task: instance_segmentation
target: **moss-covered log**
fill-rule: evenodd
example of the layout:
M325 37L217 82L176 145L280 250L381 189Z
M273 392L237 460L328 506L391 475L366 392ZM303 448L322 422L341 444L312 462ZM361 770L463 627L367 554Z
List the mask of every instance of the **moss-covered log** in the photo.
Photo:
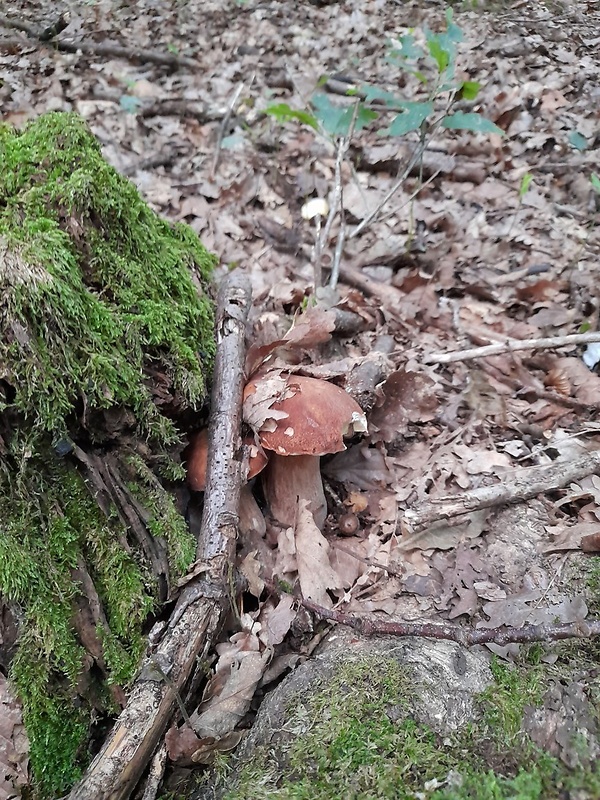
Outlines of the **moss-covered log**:
M174 502L172 488L182 472L179 460L181 434L191 413L203 406L213 353L213 308L207 289L214 262L189 227L169 225L150 210L133 186L103 160L98 143L78 116L50 113L20 131L0 126L0 557L0 594L3 612L1 666L7 669L24 708L37 796L55 796L69 788L89 759L91 719L103 720L119 709L144 646L144 624L194 557L195 544Z

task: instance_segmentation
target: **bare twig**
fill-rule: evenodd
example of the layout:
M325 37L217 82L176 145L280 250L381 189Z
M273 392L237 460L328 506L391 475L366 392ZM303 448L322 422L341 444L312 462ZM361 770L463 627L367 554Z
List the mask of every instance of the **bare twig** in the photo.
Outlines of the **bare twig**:
M108 43L80 42L73 43L55 39L51 44L52 48L61 51L73 53L80 53L118 58L135 61L152 63L173 68L186 67L196 70L199 66L198 60L169 53L162 53L141 48L120 46Z
M418 508L405 510L401 524L407 535L416 534L437 521L456 517L481 509L525 501L545 492L561 488L573 482L600 471L600 451L596 450L572 461L561 460L545 467L531 467L518 470L510 478L506 477L502 482L489 486L481 487L459 495L430 500L420 504Z
M18 30L26 33L34 38L38 38L38 33L34 27L20 19L5 16L4 14L0 14L0 25L1 25L10 29Z
M424 357L424 362L434 364L445 364L453 362L471 360L511 352L534 349L546 349L600 342L600 332L590 332L586 333L544 338L523 340L509 339L505 342L469 349L439 354L433 354Z
M342 165L354 131L359 105L358 101L354 104L353 113L347 134L338 138L337 146L333 194L325 226L317 235L314 254L315 287L321 285L322 268L321 263L322 253L329 239L334 220L340 210L340 231L336 248L336 253L330 277L330 288L335 289L339 275L339 265L345 234L345 225L343 217L343 192Z
M564 624L554 624L526 625L520 628L504 627L475 629L452 624L442 624L427 622L387 622L375 619L369 619L322 607L304 598L300 603L322 619L329 620L350 627L367 636L376 634L402 637L413 636L454 641L464 646L492 643L502 646L512 643L547 642L575 638L589 638L600 635L600 620L581 621Z
M414 167L422 157L430 141L423 133L418 144L415 148L401 176L386 194L382 200L373 211L364 218L349 234L349 238L353 238L359 235L379 214L382 209L399 190L401 188Z
M344 282L350 285L358 288L367 295L377 297L381 302L382 306L392 313L397 314L401 303L405 296L399 289L387 283L382 283L370 277L358 269L349 265L340 266L340 275Z
M215 152L211 169L210 174L211 180L215 176L219 161L222 143L228 125L238 100L246 85L244 81L239 85L233 95L221 123L215 148ZM252 85L254 78L254 74L250 80L250 85Z
M340 227L336 243L333 262L330 277L330 288L335 289L339 280L340 266L346 235L346 226L344 220L343 193L340 199Z
M322 286L322 269L321 260L322 254L321 252L323 239L322 232L321 214L317 214L315 217L315 244L313 256L313 277L315 293L318 288Z
M68 796L69 800L124 800L133 792L173 713L176 697L187 683L200 658L205 658L221 628L228 609L229 581L236 540L240 483L240 460L236 457L239 450L244 357L244 337L251 296L249 283L244 273L234 272L227 276L220 288L217 306L217 350L210 425L207 488L197 554L201 567L184 589L162 638L144 660L140 673L134 683L126 706L97 755L79 783ZM168 676L170 683L165 682L162 675Z
M420 182L411 194L400 204L384 214L380 215L378 221L381 222L396 214L412 202L424 188L431 184L441 173L442 171L438 169L433 172L424 182Z

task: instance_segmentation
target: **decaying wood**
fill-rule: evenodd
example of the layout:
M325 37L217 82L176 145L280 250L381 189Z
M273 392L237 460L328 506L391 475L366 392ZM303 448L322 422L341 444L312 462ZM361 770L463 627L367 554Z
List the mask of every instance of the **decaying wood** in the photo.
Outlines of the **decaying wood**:
M545 492L565 487L573 481L580 480L600 470L600 451L593 451L575 460L560 460L548 466L525 468L501 479L499 483L489 486L482 487L454 496L439 498L421 503L417 508L406 510L401 521L401 526L405 535L421 531L438 520L454 518L480 509L526 501Z
M221 629L228 607L229 578L236 542L240 485L240 436L245 330L251 299L250 284L242 273L232 273L223 281L219 292L217 312L217 351L209 433L210 446L204 511L197 550L199 568L184 590L162 638L146 656L139 674L133 685L127 704L100 751L80 781L68 796L68 800L122 800L130 796L149 762L172 715L178 696L185 687L199 660L205 659Z
M337 610L327 609L308 600L301 600L302 605L322 619L329 620L350 627L364 635L390 635L400 637L413 636L454 641L464 646L472 646L478 644L492 643L502 646L512 643L525 643L555 641L573 638L589 638L600 635L600 620L583 620L575 623L527 625L520 628L506 627L477 629L453 624L442 624L427 622L386 622L382 620L360 617Z

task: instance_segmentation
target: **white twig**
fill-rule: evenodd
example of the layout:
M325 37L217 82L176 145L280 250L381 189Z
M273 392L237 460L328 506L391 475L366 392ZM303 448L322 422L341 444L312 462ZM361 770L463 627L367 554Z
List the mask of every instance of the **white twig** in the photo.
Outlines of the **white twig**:
M321 264L322 246L323 240L321 224L321 215L317 215L315 218L315 235L314 258L313 268L314 284L315 293L318 288L322 286L322 271Z
M343 192L342 165L354 131L360 101L356 101L353 108L353 114L345 136L339 137L337 147L333 194L326 222L315 250L315 275L321 275L321 257L330 235L334 220L339 210L340 222L340 229L330 279L330 285L332 289L336 287L339 276L339 265L341 257L341 251L345 237L345 225L343 217Z
M424 363L435 364L445 364L458 361L464 361L511 352L535 349L546 349L600 342L600 332L589 332L589 333L534 339L519 340L515 339L509 339L505 342L464 350L438 354L432 354L424 358Z
M423 189L430 184L441 174L441 170L437 170L424 182L419 184L415 189L406 199L406 200L386 213L381 215L378 221L381 222L396 214L414 200L421 191Z
M346 234L346 226L344 220L343 189L340 195L340 227L338 235L330 277L330 288L335 290L339 277L340 265Z

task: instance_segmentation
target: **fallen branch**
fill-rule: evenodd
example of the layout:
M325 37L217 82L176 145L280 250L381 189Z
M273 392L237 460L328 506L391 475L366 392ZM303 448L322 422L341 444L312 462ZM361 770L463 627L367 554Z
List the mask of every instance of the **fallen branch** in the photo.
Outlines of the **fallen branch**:
M172 715L176 701L200 660L206 657L220 631L228 610L229 580L235 551L240 484L240 462L237 456L240 445L241 403L243 383L244 337L251 296L248 280L241 272L233 272L221 284L217 305L217 350L209 438L210 443L206 497L197 553L201 567L183 590L165 633L145 659L134 683L127 703L100 751L78 784L68 796L69 800L123 800L131 795L149 762Z
M63 52L76 53L84 53L155 63L161 65L177 68L183 66L197 69L199 65L196 60L169 53L159 53L155 51L132 47L127 47L106 43L84 42L70 42L49 37L56 27L54 35L64 29L57 24L38 32L35 26L22 21L11 18L0 14L0 25L21 31L44 45Z
M350 265L342 265L340 268L340 278L347 284L355 287L359 289L368 296L373 296L379 299L383 308L390 313L398 316L400 305L405 298L405 294L394 286L386 283L382 283L370 277L356 268Z
M600 342L600 332L589 332L589 333L534 339L519 340L511 339L501 343L486 345L481 347L446 353L434 354L424 357L424 363L431 364L445 364L458 361L464 361L512 352L534 349L546 349Z
M507 627L475 629L452 624L442 624L426 622L386 622L382 620L369 619L322 607L304 598L301 604L322 619L332 621L349 627L366 636L375 635L388 635L400 637L413 636L428 638L450 640L467 647L479 644L493 643L502 646L512 643L523 643L555 641L573 638L589 638L600 635L600 620L579 621L574 623L529 625L518 628Z
M403 537L418 533L436 521L457 517L480 509L526 501L540 494L563 487L574 481L581 480L589 475L600 471L600 451L596 450L572 461L561 460L545 467L530 467L517 471L512 477L490 486L481 487L462 494L430 500L422 503L418 508L405 510L402 521Z

